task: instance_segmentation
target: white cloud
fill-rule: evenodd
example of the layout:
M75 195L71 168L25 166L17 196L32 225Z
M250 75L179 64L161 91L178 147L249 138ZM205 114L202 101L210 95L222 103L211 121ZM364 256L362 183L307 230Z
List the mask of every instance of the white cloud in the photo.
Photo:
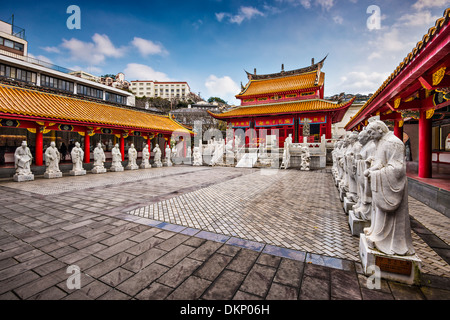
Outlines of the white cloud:
M240 24L245 20L249 20L256 16L265 16L265 14L259 10L253 7L251 7L241 6L238 11L238 14L234 15L229 13L222 12L218 13L215 13L216 18L219 22L223 22L224 18L228 18L229 22L233 23Z
M420 26L424 26L424 27L433 25L435 22L439 17L437 16L432 16L431 12L427 11L419 11L411 14L405 14L401 16L398 20L398 23L403 26L408 27Z
M46 47L42 47L40 48L47 52L52 53L60 53L60 52L59 48L55 47L52 47L48 46Z
M127 79L138 80L145 80L168 81L172 81L165 73L161 72L155 70L149 66L141 64L133 63L129 63L123 71Z
M343 24L344 20L341 16L335 16L334 15L333 20L336 24Z
M220 97L225 100L229 103L235 103L235 95L239 93L239 87L237 83L232 80L229 76L224 76L220 78L214 75L210 75L206 80L204 84L207 90L209 95L212 96Z
M141 55L145 56L152 55L157 55L155 54L163 55L168 53L161 44L155 43L152 41L137 37L134 37L134 38L131 43L134 47L136 47L141 54Z
M341 92L354 93L366 94L370 93L374 93L379 87L387 78L389 75L389 73L384 73L374 72L368 73L360 71L353 71L340 78L340 82L337 86Z
M440 7L445 7L449 5L450 3L450 1L446 0L418 0L414 5L413 3L413 8L417 10L421 10L425 8Z
M95 33L92 38L93 42L86 42L73 38L69 40L63 39L63 44L62 42L61 47L69 51L70 59L95 65L102 63L106 57L114 57L116 58L121 57L125 54L126 48L122 47L117 49L110 40L107 35L102 35Z
M300 2L304 8L309 9L311 6L311 1L309 0L301 0Z
M334 0L316 0L316 3L322 7L322 9L329 10L334 6Z

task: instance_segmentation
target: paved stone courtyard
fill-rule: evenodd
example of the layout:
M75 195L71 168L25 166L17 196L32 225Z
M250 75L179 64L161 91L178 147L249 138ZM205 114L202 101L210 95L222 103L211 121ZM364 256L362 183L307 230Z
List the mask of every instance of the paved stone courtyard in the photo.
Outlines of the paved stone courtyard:
M329 170L314 171L242 169L237 168L174 166L174 167L80 176L49 180L38 177L32 182L16 183L4 178L0 184L0 299L221 299L294 299L450 299L450 267L448 261L450 239L448 218L410 197L414 246L423 263L423 285L410 286L383 280L380 291L367 289L367 278L362 274L358 255L359 239L352 236ZM67 268L75 264L81 269L81 289L69 289Z

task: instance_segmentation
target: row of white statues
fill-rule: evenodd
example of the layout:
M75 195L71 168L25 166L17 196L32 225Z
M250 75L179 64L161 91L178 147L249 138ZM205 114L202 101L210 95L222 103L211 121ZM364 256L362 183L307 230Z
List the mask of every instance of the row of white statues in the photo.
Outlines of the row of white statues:
M112 161L110 171L116 172L126 170L136 170L140 168L144 169L151 168L150 160L150 152L147 144L145 144L142 153L142 162L139 167L136 162L138 153L132 143L128 151L128 165L124 168L122 164L122 156L118 143L111 149ZM34 180L34 176L31 170L32 155L26 141L23 141L20 147L17 148L14 155L16 172L14 176L14 181L27 181ZM44 155L45 159L46 170L44 174L44 178L55 178L62 177L62 173L59 167L59 163L61 159L61 155L56 146L55 142L51 142L49 147L45 151ZM83 166L84 152L77 141L71 152L73 167L70 171L70 175L83 175L87 173ZM94 160L92 173L104 173L108 170L103 166L106 159L101 143L100 142L94 150ZM158 167L162 167L161 156L161 151L158 144L153 150L155 154L154 159L154 166ZM168 152L166 148L166 157L170 162L170 146Z
M293 146L292 134L289 134L287 138L285 139L284 146L282 163L280 168L288 169L291 165L291 149ZM296 148L300 150L300 170L305 171L311 170L310 169L310 163L311 157L308 146L301 146L301 145Z
M344 204L344 208L349 215L349 222L352 232L357 225L361 223L361 229L357 232L360 237L360 254L363 264L372 256L383 255L390 257L400 257L414 261L420 266L420 260L415 253L412 241L408 203L408 194L405 157L405 147L403 141L396 137L388 128L384 122L374 119L360 133L354 132L348 134L344 140L336 142L332 153L333 163L332 173Z

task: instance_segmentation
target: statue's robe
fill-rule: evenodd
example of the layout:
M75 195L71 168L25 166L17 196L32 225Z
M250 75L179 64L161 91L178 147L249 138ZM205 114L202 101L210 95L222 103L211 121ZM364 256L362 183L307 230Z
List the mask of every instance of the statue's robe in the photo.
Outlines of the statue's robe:
M371 139L362 147L357 156L356 163L357 170L356 174L357 178L357 187L358 201L354 208L354 212L356 217L367 221L371 220L371 209L372 197L371 188L368 177L364 176L364 172L371 166L365 161L370 157L374 155L375 149L375 144Z
M385 254L406 255L411 255L415 253L412 243L408 205L408 197L406 168L404 160L404 154L405 148L403 142L395 136L392 132L387 132L376 144L375 160L372 166L370 177L372 196L372 215L371 226L366 234L369 247L377 249Z

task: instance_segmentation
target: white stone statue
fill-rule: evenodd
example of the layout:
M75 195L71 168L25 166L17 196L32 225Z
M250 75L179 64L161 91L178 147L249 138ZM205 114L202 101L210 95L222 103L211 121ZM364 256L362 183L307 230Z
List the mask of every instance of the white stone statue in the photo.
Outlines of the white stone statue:
M303 146L302 148L301 157L300 170L305 171L309 171L310 169L310 154L309 149L307 146Z
M15 168L16 172L13 178L16 182L29 181L34 180L34 176L31 171L31 162L33 157L29 148L26 141L23 141L20 147L17 148L14 155L15 163Z
M353 208L354 214L357 219L361 219L365 221L371 221L371 208L372 198L370 185L368 177L363 174L371 165L371 164L375 150L375 145L366 129L363 129L358 136L358 140L362 147L355 157L356 166L357 188L358 200Z
M202 154L199 147L194 147L193 156L193 165L196 166L202 166Z
M99 142L94 150L94 160L93 169L90 171L95 174L100 173L104 173L108 170L104 167L104 163L106 159L104 151L101 143Z
M149 161L150 155L149 146L146 144L145 143L142 152L142 162L140 166L140 168L146 169L151 168L151 165Z
M177 144L175 149L176 151L176 156L179 160L181 163L181 161L184 157L184 140L180 140Z
M283 158L282 162L281 167L285 169L289 168L290 164L290 147L292 144L292 134L289 134L287 138L285 140L284 145Z
M123 166L122 165L122 156L121 152L119 148L119 144L115 144L115 145L111 151L112 155L112 162L110 170L114 172L119 172L124 170Z
M186 157L189 159L191 159L192 155L192 150L190 146L188 146L187 149L186 153Z
M405 151L405 147L402 141L394 135L382 121L377 120L372 122L367 126L367 130L375 144L375 151L372 164L369 169L365 170L364 175L369 178L372 192L372 208L371 227L363 229L369 249L376 249L386 254L393 255L413 255L415 252L412 243L408 205L408 197L406 167L404 157Z
M164 165L169 167L172 166L171 155L171 151L170 144L167 144L165 151L165 161Z
M162 167L161 157L162 153L158 143L153 150L154 154L154 165L159 168L160 167Z
M62 177L62 173L59 168L60 157L60 153L56 147L56 142L52 141L49 146L46 150L44 156L45 154L45 162L47 167L46 170L44 174L44 178L57 178Z
M84 170L83 166L83 162L84 152L80 146L80 143L77 141L72 149L71 154L71 158L73 163L73 167L71 171L70 170L70 175L84 175L86 174L86 170Z
M357 196L356 173L356 166L354 162L355 155L359 150L361 146L358 141L358 134L356 131L351 133L348 137L348 144L345 152L344 157L346 172L346 178L348 190L347 189L346 195L347 199L352 202L357 202Z
M125 169L128 170L135 170L139 169L139 166L137 164L137 151L135 148L133 143L132 143L128 150L128 163Z
M224 140L223 139L214 142L214 152L211 160L210 165L214 166L215 165L222 165L223 163L223 159L225 144Z
M348 184L347 177L348 179L347 170L346 152L350 143L349 138L349 136L346 136L343 141L342 147L341 147L339 155L338 153L338 158L339 164L341 168L339 183L339 190L344 193L348 191Z

